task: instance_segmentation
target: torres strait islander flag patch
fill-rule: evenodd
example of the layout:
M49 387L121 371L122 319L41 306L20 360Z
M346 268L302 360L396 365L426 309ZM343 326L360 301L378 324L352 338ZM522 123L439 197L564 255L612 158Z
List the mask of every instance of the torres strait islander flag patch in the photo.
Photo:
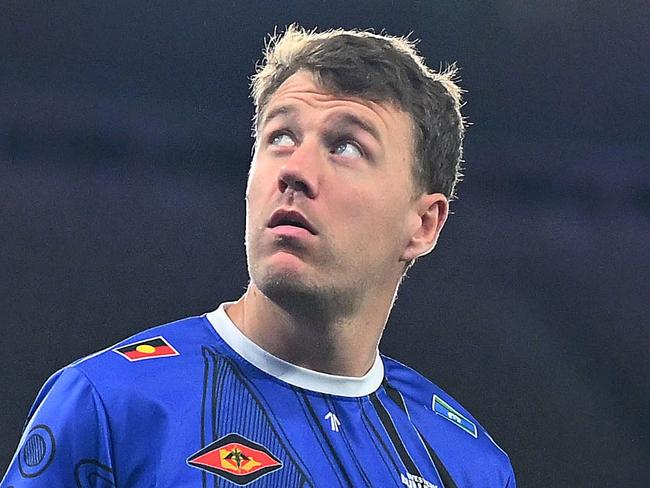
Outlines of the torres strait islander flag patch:
M130 344L113 349L113 351L119 354L132 362L148 359L175 356L180 355L171 344L161 336L157 337L141 341Z
M282 462L265 447L235 433L231 433L213 442L187 459L187 464L191 466L214 474L224 478L233 483L242 486L252 482L265 475L283 467Z
M471 421L438 396L434 394L432 406L434 412L457 426L477 439L478 434L476 425Z

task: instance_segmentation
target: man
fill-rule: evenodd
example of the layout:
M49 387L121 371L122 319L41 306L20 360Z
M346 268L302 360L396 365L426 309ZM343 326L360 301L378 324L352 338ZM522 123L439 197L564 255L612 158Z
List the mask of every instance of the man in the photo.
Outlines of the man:
M292 26L271 44L251 87L256 108L254 154L247 187L246 247L251 284L238 302L222 304L216 311L154 328L61 370L46 383L33 407L17 453L1 486L227 487L249 485L259 487L514 487L515 483L510 461L473 417L450 396L412 370L378 353L378 344L401 279L414 260L433 249L447 217L459 173L463 124L460 112L460 92L450 73L436 73L428 69L407 40L345 30L311 34Z

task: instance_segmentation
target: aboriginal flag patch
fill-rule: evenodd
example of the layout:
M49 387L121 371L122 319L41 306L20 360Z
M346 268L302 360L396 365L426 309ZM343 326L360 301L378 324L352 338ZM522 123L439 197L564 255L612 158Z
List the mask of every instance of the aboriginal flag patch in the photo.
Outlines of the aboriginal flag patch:
M282 462L277 458L265 447L235 433L231 433L213 442L188 458L187 463L191 466L215 474L241 486L245 485L271 472L282 468Z
M132 362L147 359L175 356L179 355L179 354L170 343L165 340L161 335L157 337L141 341L113 349L113 351L119 354Z

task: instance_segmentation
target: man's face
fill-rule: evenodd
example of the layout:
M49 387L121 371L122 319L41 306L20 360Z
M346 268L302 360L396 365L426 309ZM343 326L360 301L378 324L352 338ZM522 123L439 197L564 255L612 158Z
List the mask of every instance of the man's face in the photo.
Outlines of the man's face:
M310 73L300 71L286 80L271 97L261 119L247 189L246 247L251 280L267 297L280 299L285 295L292 295L334 298L344 305L354 305L361 298L381 286L395 287L404 268L404 253L418 220L411 173L413 149L411 116L387 103L377 103L358 98L332 95L318 85Z

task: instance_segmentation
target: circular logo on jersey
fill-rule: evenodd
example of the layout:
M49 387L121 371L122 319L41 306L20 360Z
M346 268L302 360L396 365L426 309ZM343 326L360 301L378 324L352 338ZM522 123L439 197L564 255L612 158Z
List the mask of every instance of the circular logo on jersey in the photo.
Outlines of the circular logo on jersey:
M55 443L53 434L48 426L42 424L34 427L29 432L18 456L19 465L19 469L22 476L28 478L33 478L38 476L44 472L53 460L55 452Z

